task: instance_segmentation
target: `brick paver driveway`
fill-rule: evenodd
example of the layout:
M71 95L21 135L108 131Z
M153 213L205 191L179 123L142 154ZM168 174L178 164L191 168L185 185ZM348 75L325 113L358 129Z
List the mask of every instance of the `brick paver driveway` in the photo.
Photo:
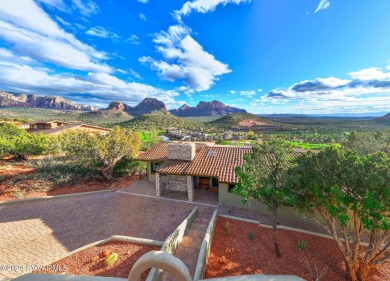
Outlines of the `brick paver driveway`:
M123 235L160 240L164 240L185 218L195 206L184 202L180 202L150 198L121 193L113 192L111 193L95 194L18 204L4 206L0 211L0 267L0 277L13 277L23 274L29 265L44 265L59 258L69 252L90 243L107 238L113 235ZM212 207L199 206L200 210ZM4 266L14 266L5 270Z

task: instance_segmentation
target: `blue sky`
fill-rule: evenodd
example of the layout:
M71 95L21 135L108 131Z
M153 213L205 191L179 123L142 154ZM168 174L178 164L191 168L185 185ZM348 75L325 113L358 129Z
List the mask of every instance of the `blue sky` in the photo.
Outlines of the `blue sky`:
M109 1L75 0L14 0L0 2L0 89L46 95L59 95L81 103L106 107L111 100L120 100L133 106L146 97L155 97L165 102L171 109L186 103L194 107L200 100L209 101L216 99L233 106L244 108L253 113L298 113L325 114L390 112L390 1L386 0L264 0L113 0Z

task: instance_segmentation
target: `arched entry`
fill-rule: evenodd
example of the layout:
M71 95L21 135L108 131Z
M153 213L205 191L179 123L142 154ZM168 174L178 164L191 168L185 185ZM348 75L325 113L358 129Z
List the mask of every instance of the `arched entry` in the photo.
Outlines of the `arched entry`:
M192 279L188 269L184 263L180 260L172 255L162 251L152 251L145 254L140 258L137 261L134 265L128 277L128 281L139 281L142 273L146 270L154 267L160 269L169 273L175 277L179 281L192 281Z

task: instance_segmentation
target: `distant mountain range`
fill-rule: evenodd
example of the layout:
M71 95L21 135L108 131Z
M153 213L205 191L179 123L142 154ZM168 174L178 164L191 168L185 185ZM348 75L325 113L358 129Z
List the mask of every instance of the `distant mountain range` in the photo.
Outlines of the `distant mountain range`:
M221 116L233 113L246 113L246 110L228 106L217 100L213 100L212 102L206 102L202 101L195 107L191 107L186 104L177 109L170 110L170 114L171 113L177 116L183 117L194 116Z
M111 102L106 110L112 110L116 111L125 112L130 115L136 117L153 112L160 112L167 113L168 111L166 105L162 102L154 98L145 98L143 101L134 107L132 107L122 102L116 101Z
M375 119L378 121L381 121L390 122L390 113L387 114L381 117Z
M169 111L164 103L154 98L146 98L137 105L133 107L119 101L112 101L106 109L99 109L96 107L88 105L79 104L59 96L41 96L30 94L22 94L0 91L0 107L19 107L40 108L64 110L76 110L90 112L94 112L98 111L105 114L120 114L124 116L130 115L136 117L155 112L170 113L179 117L202 116L223 116L235 113L247 113L245 109L228 106L219 101L215 100L209 102L201 101L197 106L192 107L185 104L179 108L170 110ZM390 121L390 114L382 113L374 113L370 115L366 114L336 114L308 115L280 114L258 115L270 118L285 118L289 116L296 117L301 116L302 118L309 117L351 117L370 118L379 117L374 120L381 121Z
M96 111L99 109L93 106L87 105L78 104L62 97L56 96L40 96L29 94L19 94L2 91L0 91L0 107L19 107L42 108L69 110Z
M65 110L100 111L99 112L128 114L128 115L136 117L153 112L171 113L174 115L182 117L193 116L221 116L233 113L246 113L246 110L228 106L219 101L215 100L208 102L201 101L196 107L191 107L185 104L182 107L168 111L167 107L163 102L153 98L146 98L134 107L128 105L119 101L112 101L106 109L99 109L93 106L79 104L64 98L57 96L41 96L29 94L20 94L2 91L0 91L0 107L20 107L41 108Z

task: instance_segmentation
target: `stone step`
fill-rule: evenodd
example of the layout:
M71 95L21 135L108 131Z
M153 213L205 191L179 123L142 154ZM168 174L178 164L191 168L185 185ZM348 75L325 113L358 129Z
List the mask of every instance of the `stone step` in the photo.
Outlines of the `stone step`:
M121 278L107 277L85 276L69 275L37 274L26 274L12 280L15 281L125 281L128 279Z
M187 231L186 236L191 237L199 238L203 238L205 234L205 231L204 231L197 229L191 229L191 228Z
M203 239L203 237L199 237L195 238L186 236L185 238L184 236L184 238L180 244L181 247L181 245L184 246L192 246L197 247L195 246L199 247L201 243L201 242Z
M207 225L206 224L198 223L192 223L190 228L189 229L197 230L205 232L207 228Z
M210 221L210 219L203 217L196 217L193 222L194 223L200 223L205 224L207 225Z

